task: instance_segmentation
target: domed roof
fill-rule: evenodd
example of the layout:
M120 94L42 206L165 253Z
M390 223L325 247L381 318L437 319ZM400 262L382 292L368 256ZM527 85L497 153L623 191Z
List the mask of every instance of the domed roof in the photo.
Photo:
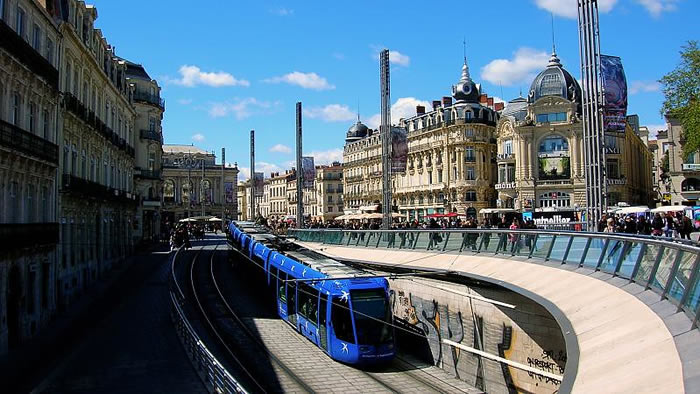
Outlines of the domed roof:
M576 79L567 71L563 67L554 51L546 69L541 72L533 81L529 92L527 101L531 104L535 102L539 99L546 96L556 96L564 98L570 101L581 103L581 89Z
M527 100L521 96L512 100L507 103L501 114L502 117L511 116L518 120L522 120L525 118L527 105L528 105Z
M363 138L367 136L369 130L367 126L361 123L358 118L358 121L348 129L346 136L346 141L350 142L358 140Z
M452 87L453 96L457 102L477 103L479 102L480 90L476 83L470 77L468 65L465 56L461 77L458 83Z

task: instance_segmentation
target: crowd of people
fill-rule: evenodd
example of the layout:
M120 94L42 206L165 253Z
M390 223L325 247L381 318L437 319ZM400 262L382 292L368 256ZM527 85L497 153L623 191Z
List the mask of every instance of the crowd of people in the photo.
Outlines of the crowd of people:
M669 212L665 214L657 213L650 219L643 215L638 216L634 214L624 215L604 215L599 224L599 231L612 233L614 232L632 234L673 237L687 239L691 239L690 234L696 231L700 225L698 221L694 222L682 212Z

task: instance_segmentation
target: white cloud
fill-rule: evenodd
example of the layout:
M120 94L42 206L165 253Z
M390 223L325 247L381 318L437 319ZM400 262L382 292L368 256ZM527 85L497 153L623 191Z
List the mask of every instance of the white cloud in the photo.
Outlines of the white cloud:
M421 105L427 109L431 108L431 104L429 102L420 100L413 97L404 97L398 99L391 107L391 120L392 124L397 124L401 118L408 118L416 115L416 106ZM368 127L375 129L378 128L381 122L381 114L375 114L368 119L366 123Z
M511 86L519 83L530 82L534 79L536 73L545 68L551 55L544 51L541 51L526 47L520 47L514 54L513 59L496 59L484 66L481 70L481 78L494 84L502 84L507 86Z
M260 173L260 172L264 173L265 178L270 177L270 173L275 172L282 172L285 170L278 165L272 163L264 162L255 162L255 172ZM244 181L250 178L250 167L239 167L239 181Z
M291 148L285 145L281 144L276 144L269 149L270 152L285 153L289 153L291 152Z
M680 0L636 0L639 4L643 6L652 16L656 17L660 16L661 13L666 12L673 11L677 9L677 4Z
M642 125L647 127L649 131L649 139L656 139L659 131L663 131L668 129L666 124L658 124L656 125Z
M223 117L232 114L239 120L249 117L256 114L268 114L274 112L279 107L280 103L279 101L274 102L264 101L260 101L254 98L250 97L248 98L240 99L236 98L231 102L224 102L212 103L208 111L211 117Z
M321 119L327 122L344 122L352 120L355 118L356 114L352 112L348 106L337 104L330 104L323 107L316 107L304 108L303 112L305 116L314 119Z
M295 10L282 7L278 8L277 8L270 10L270 12L279 16L290 16L294 14L294 11Z
M335 161L342 162L343 149L338 148L328 150L324 151L312 151L303 155L306 156L314 156L314 165L328 165Z
M271 83L285 83L299 86L306 89L321 90L330 90L335 89L335 86L331 84L324 78L313 72L309 73L305 73L294 71L294 72L279 76L266 79L262 82Z
M661 87L660 83L656 81L632 81L629 88L629 94L636 94L642 92L652 92L659 91Z
M391 51L390 49L389 55L389 59L390 63L395 64L406 67L410 65L410 57L401 53L398 51Z
M197 133L192 136L192 140L199 142L206 140L204 135L200 133Z
M577 0L535 0L536 5L540 8L544 9L556 15L568 18L575 19L577 18L578 11L577 4ZM614 7L618 0L598 0L598 8L601 13L607 13Z
M235 78L232 74L224 72L203 72L198 66L184 65L180 67L179 72L181 75L181 79L170 79L167 81L180 85L191 87L199 85L205 85L213 87L232 86L248 86L250 85L249 81Z
M178 100L178 103L182 105L188 105L192 103L194 101L191 99L187 99L183 98Z

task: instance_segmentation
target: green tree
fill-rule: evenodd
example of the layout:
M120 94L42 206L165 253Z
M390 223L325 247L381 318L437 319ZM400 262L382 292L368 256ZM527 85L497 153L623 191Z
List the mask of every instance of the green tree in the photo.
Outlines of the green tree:
M684 159L700 149L700 49L697 41L691 40L680 50L681 62L674 70L667 74L659 81L663 86L663 91L665 98L661 111L662 115L666 115L679 120L683 128L684 137L683 152Z

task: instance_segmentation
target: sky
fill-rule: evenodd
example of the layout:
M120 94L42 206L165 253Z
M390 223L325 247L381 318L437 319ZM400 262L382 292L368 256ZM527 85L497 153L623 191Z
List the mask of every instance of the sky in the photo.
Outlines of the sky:
M163 126L165 144L191 144L219 154L226 147L226 162L237 162L241 171L240 180L249 177L249 131L256 130L256 171L279 171L293 167L295 147L295 103L303 102L303 154L313 155L318 165L341 159L346 131L359 117L370 127L378 126L380 108L378 52L384 48L390 49L392 120L415 115L415 107L451 94L451 85L459 81L464 55L464 40L472 79L481 84L482 92L506 101L527 93L533 78L544 69L552 51L552 30L557 52L565 68L580 80L576 10L576 0L443 1L436 3L408 1L357 1L249 2L216 0L207 2L143 0L87 0L99 10L96 24L119 55L144 66L148 73L159 82L166 105ZM628 114L639 114L641 123L656 131L665 127L659 110L664 98L658 80L678 65L680 48L689 40L700 40L697 17L700 13L700 0L600 0L601 53L622 57L630 91Z

